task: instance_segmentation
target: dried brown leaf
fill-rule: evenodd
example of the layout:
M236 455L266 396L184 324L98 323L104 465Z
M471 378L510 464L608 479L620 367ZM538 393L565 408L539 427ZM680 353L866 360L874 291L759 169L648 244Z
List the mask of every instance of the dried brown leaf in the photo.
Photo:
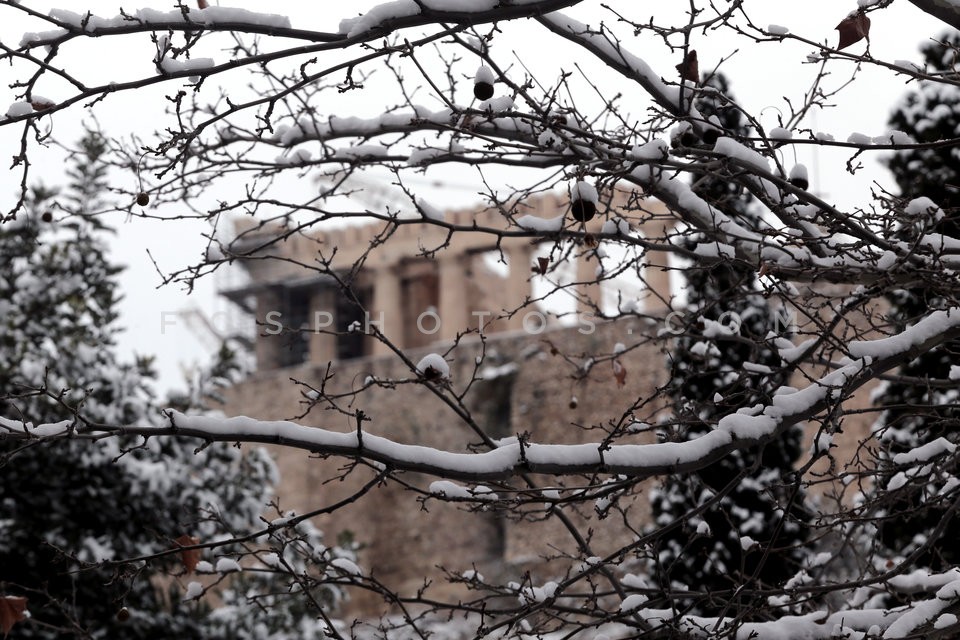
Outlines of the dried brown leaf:
M685 56L683 62L675 66L682 80L687 80L695 84L699 84L699 73L697 52L691 48Z
M623 388L626 382L627 370L619 360L615 359L612 361L613 369L613 374L619 388Z
M180 553L181 557L181 561L188 573L193 573L201 557L201 550L184 548L183 547L191 547L199 544L200 540L196 537L187 535L182 535L174 541L178 547L183 548Z
M869 37L870 20L866 13L861 12L857 12L844 19L836 28L839 32L839 41L837 49L842 49L863 39Z
M16 622L23 621L26 617L26 612L27 598L15 596L2 596L0 599L0 628L6 637Z

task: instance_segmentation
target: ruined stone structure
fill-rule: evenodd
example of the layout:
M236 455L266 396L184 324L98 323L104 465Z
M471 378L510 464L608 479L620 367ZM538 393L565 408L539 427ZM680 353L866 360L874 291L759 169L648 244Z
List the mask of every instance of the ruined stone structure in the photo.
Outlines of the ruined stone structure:
M464 451L479 441L446 404L425 388L410 387L417 376L380 341L363 333L374 325L414 363L427 352L443 353L451 365L451 386L457 390L472 385L466 401L479 424L497 438L526 434L534 441L583 442L597 437L590 429L609 416L626 415L636 398L651 394L663 381L662 354L641 338L653 330L640 319L615 323L560 322L536 313L536 302L513 314L534 296L538 258L573 262L571 289L577 314L591 313L602 293L595 283L597 262L591 246L571 246L561 256L553 243L536 244L528 234L448 233L448 228L407 219L393 230L387 222L295 236L267 245L286 231L278 227L242 228L239 242L266 258L244 261L250 284L224 293L257 316L256 373L230 391L225 412L267 419L295 419L307 411L306 387L294 385L291 378L316 388L323 381L328 394L364 389L351 407L370 417L364 430L407 443ZM408 593L422 586L423 576L433 576L437 589L458 588L443 585L438 566L457 573L474 567L489 578L519 579L529 569L550 572L545 556L561 553L581 555L569 534L536 522L509 521L504 513L471 514L431 499L391 481L330 517L319 516L318 523L332 541L347 534L361 545L360 563L386 584ZM375 474L373 469L353 468L345 460L317 460L300 451L274 450L281 469L280 507L301 513L348 498ZM662 309L671 296L666 255L648 251L644 276L649 285L632 304L648 312ZM584 376L556 354L612 354L618 341L633 347L619 358L628 371L627 388L618 389L609 362ZM447 212L445 224L465 229L476 226L506 231L509 223L498 209ZM298 421L339 431L357 428L351 415L316 408ZM527 213L546 220L569 210L567 199L550 193L531 200ZM651 234L662 236L665 217L660 203L644 203L630 215L636 229L640 211ZM598 554L618 539L634 535L612 519L593 543ZM376 595L353 593L349 607L352 613L375 614L385 605ZM423 490L426 481L407 473L403 481ZM303 268L323 261L331 275ZM403 392L370 383L396 380ZM644 522L645 501L636 507L637 522ZM354 266L374 243L378 245L356 270ZM590 224L590 231L601 231L602 215Z
M277 227L247 228L239 236L248 249L264 248L258 255L282 258L245 261L251 284L225 293L257 316L260 332L256 342L257 372L229 391L225 413L269 419L294 419L303 424L344 431L357 429L356 409L365 414L364 431L407 443L465 452L481 443L450 406L419 383L416 373L384 344L361 331L372 321L413 364L427 352L441 353L451 365L451 386L457 393L470 386L466 401L478 424L497 439L526 434L532 441L577 443L597 440L609 420L629 420L634 403L654 396L666 379L665 356L649 337L661 326L642 315L610 322L541 325L513 312L533 297L538 258L557 259L556 242L539 244L524 234L447 233L449 228L484 227L507 230L506 220L498 209L447 213L444 227L410 220L394 228L387 222L298 236L266 245L286 231ZM275 449L283 477L279 506L301 513L330 506L366 490L360 499L316 520L331 541L347 535L360 544L360 562L375 578L404 594L422 588L425 575L433 580L430 593L449 590L468 598L465 586L446 584L441 574L476 569L491 579L520 580L527 571L544 580L554 576L551 558L584 556L573 538L552 520L548 526L534 512L528 522L509 518L504 510L473 514L429 498L428 481L413 474L364 488L378 471L340 459L320 460L301 451ZM667 256L649 251L638 303L649 316L662 315L671 296ZM597 285L578 284L594 280L597 266L592 248L572 246L564 258L575 262L577 311L587 313L600 297ZM620 517L591 522L590 554L597 555L633 540L635 534ZM662 237L665 218L661 204L644 202L630 214L634 229ZM612 356L618 342L628 349L617 358L628 372L625 387L617 386L609 359L585 372L579 364L598 354ZM389 606L376 593L352 593L347 614L377 614ZM530 202L530 213L544 219L564 214L570 203L549 193ZM338 411L312 406L310 389L322 387L327 395L361 391L354 399L344 398ZM641 528L648 518L647 500L634 499L630 511L630 527ZM491 252L507 264L506 274L493 271L483 256ZM320 275L303 267L323 262L334 275ZM354 266L373 243L379 245L355 270ZM650 432L637 433L636 442L650 441ZM366 318L356 303L373 310ZM852 443L860 428L847 431ZM655 416L656 404L643 408Z
M508 221L497 208L447 213L443 227L406 219L395 228L389 223L347 227L306 235L293 234L257 255L265 259L244 261L251 285L223 293L256 314L262 334L256 342L257 369L263 371L307 363L322 363L389 354L389 346L362 333L374 325L398 348L409 349L452 340L470 330L490 334L529 329L531 320L522 313L511 313L533 297L531 269L535 256L556 260L549 247L543 251L513 228L509 235L449 231L476 226L508 233ZM661 308L671 296L666 254L647 252L644 276L650 290L642 294L644 309ZM576 264L575 280L581 284L595 280L597 264L593 249L575 247L564 258ZM285 229L269 226L241 228L239 244L245 249L254 249L284 235ZM531 200L529 214L545 219L561 215L570 207L565 198L550 193ZM660 203L644 203L645 225L632 225L635 231L662 236L666 217ZM577 312L590 313L600 294L595 285L576 285ZM507 268L506 277L493 272L484 259L486 255ZM320 275L305 268L322 263L335 275ZM589 226L590 231L600 232L604 220L597 218ZM611 206L625 203L632 196L623 192ZM359 270L353 267L366 255Z

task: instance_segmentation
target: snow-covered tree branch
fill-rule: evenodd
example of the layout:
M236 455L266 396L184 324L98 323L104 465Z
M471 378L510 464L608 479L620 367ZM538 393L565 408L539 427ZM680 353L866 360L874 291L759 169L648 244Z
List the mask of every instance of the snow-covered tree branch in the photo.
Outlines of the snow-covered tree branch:
M951 309L934 313L897 336L849 344L849 353L856 359L802 388L775 396L767 407L756 406L718 420L715 431L684 443L613 445L607 442L590 445L539 444L522 440L477 454L443 452L425 447L399 444L378 436L363 434L362 427L350 434L286 422L255 421L245 417L227 418L193 417L172 411L165 416L169 425L156 427L79 425L74 421L36 425L2 419L0 430L6 435L27 440L84 437L94 438L113 433L146 436L184 436L214 442L255 442L294 447L318 454L352 457L400 471L414 471L444 478L477 481L497 480L521 473L580 475L597 471L634 476L639 479L666 474L697 471L713 464L733 450L746 449L769 443L790 427L817 416L887 370L913 360L949 340L960 338L960 310ZM929 458L925 455L917 459L925 463Z
M172 602L217 601L176 629L199 636L345 637L952 637L959 632L960 556L947 548L956 526L960 291L958 40L955 33L901 33L923 44L921 61L893 58L877 32L896 14L936 19L938 29L960 25L957 2L870 0L833 7L819 31L782 27L769 3L747 0L621 5L584 0L399 0L286 15L181 0L164 7L43 8L28 0L4 0L0 17L23 32L0 39L9 107L0 121L0 140L11 159L0 229L0 468L27 478L48 456L120 506L105 476L143 498L133 519L166 513L111 545L106 534L17 532L20 546L44 539L70 573L115 571L116 584L141 585L112 599L163 608L153 591L184 589ZM116 297L98 236L121 220L197 228L204 255L153 261L165 285L192 288L203 278L233 273L225 293L254 329L225 342L215 365L196 376L190 393L162 402L150 396L148 362L122 366L112 353ZM98 610L86 589L74 606L29 560L0 580L0 628L29 637L90 636ZM891 128L870 133L821 131L817 122L867 81ZM364 503L372 538L325 547L319 532ZM0 533L20 525L30 498L43 494L20 487L0 513ZM438 554L413 581L394 566L418 544ZM250 444L271 445L287 464L275 501L276 468ZM349 624L339 614L384 602L384 617ZM69 188L44 188L61 162L67 160ZM229 622L246 603L270 618L262 630L253 616ZM63 132L87 120L81 144ZM283 482L303 484L296 498L284 497ZM51 522L76 520L44 505ZM235 356L252 363L241 380ZM189 616L173 603L163 615Z

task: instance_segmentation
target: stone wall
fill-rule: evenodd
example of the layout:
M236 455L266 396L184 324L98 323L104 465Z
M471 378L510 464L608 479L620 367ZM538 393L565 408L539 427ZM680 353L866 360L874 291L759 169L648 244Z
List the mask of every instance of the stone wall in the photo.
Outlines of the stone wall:
M522 435L534 442L575 443L600 441L605 431L638 420L654 425L664 402L656 393L666 381L666 341L653 342L648 336L662 326L639 318L564 328L553 327L538 336L522 331L521 315L505 313L523 304L531 294L530 268L540 248L531 238L462 233L436 257L423 250L446 242L449 229L404 223L382 244L352 286L369 291L371 309L385 314L384 332L405 352L406 364L379 342L361 352L373 355L337 361L336 334L310 333L306 363L283 368L274 341L290 337L260 335L256 343L260 370L227 393L226 414L288 420L341 432L357 429L357 410L365 414L364 431L405 443L462 452L484 448L481 438L448 401L425 386L411 368L428 351L442 353L451 366L451 390L462 397L478 429L498 439ZM360 564L392 590L410 595L431 580L430 594L469 597L463 585L447 585L440 567L458 574L473 567L492 580L551 579L570 562L550 562L549 557L600 555L631 542L649 519L648 481L618 503L628 512L609 516L591 511L571 514L571 524L581 532L590 531L589 549L580 549L573 535L543 508L517 516L510 492L494 487L504 501L475 512L429 498L430 479L409 472L365 489L378 470L346 459L320 459L295 450L273 448L284 479L279 489L280 508L305 513L347 502L333 513L315 518L331 542L348 535L361 544ZM303 266L332 247L339 249L330 272L353 263L384 230L384 224L291 237L275 250L292 261L252 260L246 266L254 284L237 295L255 295L259 311L278 308L282 291L301 286L311 292L310 312L333 309L341 290L322 269L305 279ZM830 495L845 487L833 479L838 470L855 461L875 416L868 411L870 389L861 390L845 403L832 456L806 470L825 511L832 511ZM672 296L668 259L657 251L646 253L644 312L663 315ZM595 260L584 242L570 258L576 260L578 312L585 313L598 298ZM421 333L411 332L412 318L425 307L435 307L447 327L431 346ZM449 212L446 222L463 227L479 223L495 230L505 225L499 210ZM482 338L471 332L454 344L457 331L469 326L469 310L488 309L501 315ZM664 234L663 205L644 201L637 228L659 237ZM373 615L388 607L376 593L354 592L346 614ZM505 278L486 271L476 256L495 245L507 259L509 271ZM566 200L550 194L531 201L531 212L546 218L568 208ZM827 322L833 307L818 303L812 288L797 296L797 303ZM328 395L343 394L337 410L312 405L309 392L322 386ZM618 359L627 370L626 385L618 386L609 360L618 342L628 348ZM850 326L831 338L840 342L869 335L870 321L864 316L860 328ZM794 385L801 388L826 372L826 366L798 371ZM255 244L278 230L252 227L243 240ZM654 437L649 428L618 442L649 442ZM533 476L529 481L539 489L553 487L555 479ZM823 424L807 426L807 450ZM608 479L565 479L566 486ZM584 364L600 356L585 376ZM849 502L851 491L835 498Z
M527 434L531 441L573 443L596 441L606 419L629 419L633 405L651 397L664 381L663 355L649 343L632 339L633 323L623 322L600 325L588 335L583 327L564 328L533 336L519 332L462 342L445 355L451 366L451 386L458 394L471 385L465 401L478 425L496 438ZM521 580L527 570L546 580L553 570L543 558L557 553L582 556L571 536L553 519L544 522L542 513L530 513L531 523L508 519L502 509L474 513L428 498L410 488L426 489L431 479L408 472L371 489L368 494L331 514L315 518L330 542L348 534L361 544L360 563L388 586L409 594L422 586L425 575L434 581L431 594L458 589L444 584L438 566L459 573L474 567L487 577ZM361 410L369 417L363 431L406 443L466 452L481 440L448 405L418 381L416 376L396 358L373 357L331 364L332 379L325 385L328 394L358 389L370 375L383 383L366 388L352 403L345 398L343 410ZM356 419L346 413L315 408L302 418L307 402L295 380L317 387L327 372L327 365L305 365L297 368L259 373L229 390L226 406L227 415L250 415L262 419L293 419L302 424L343 431L356 429ZM279 491L279 506L302 513L329 506L355 495L377 472L342 458L318 459L303 452L272 447L283 478ZM632 540L634 535L614 516L600 521L596 513L573 518L579 526L589 519L594 532L590 554L600 555ZM587 354L611 354L617 341L630 348L619 357L628 374L623 389L616 384L610 362L600 362L587 377L578 377L578 365ZM354 614L376 614L386 605L373 594L353 593L349 609ZM647 522L648 504L640 498L631 507L631 525L640 526ZM406 353L414 363L430 349ZM557 486L535 476L530 479L540 487ZM650 433L635 436L635 442L650 442Z

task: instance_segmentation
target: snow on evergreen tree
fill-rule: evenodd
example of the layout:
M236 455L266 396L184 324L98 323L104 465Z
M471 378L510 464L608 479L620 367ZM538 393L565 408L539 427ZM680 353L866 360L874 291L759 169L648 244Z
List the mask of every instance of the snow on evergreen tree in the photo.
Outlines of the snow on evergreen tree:
M734 591L744 585L750 588L782 583L796 572L807 530L801 496L788 489L794 464L800 453L800 427L787 431L779 442L760 449L734 453L696 474L668 476L651 497L655 527L662 527L683 518L682 523L659 538L654 565L655 578L664 589L697 591L708 595L685 600L695 613L744 613L764 600ZM784 381L775 373L781 361L766 339L777 326L776 314L759 291L755 269L728 259L706 266L685 269L687 301L683 334L676 337L669 361L676 424L685 426L663 434L667 439L688 440L707 433L713 420L768 400ZM753 229L761 223L749 209L749 199L731 183L705 176L693 184L694 190L713 205ZM725 78L716 74L703 82L706 92L697 98L697 107L706 118L716 117L727 135L744 136L750 131L738 109L726 106L716 94L730 95Z
M895 456L942 437L960 443L960 395L956 387L956 367L960 362L960 341L950 341L901 367L897 374L906 378L889 382L876 396L878 405L884 408L874 428L881 443L880 461L889 473L879 481L894 489L883 492L879 515L880 540L891 554L907 556L929 541L935 527L945 526L941 539L949 544L935 544L920 554L919 563L937 571L960 564L960 551L953 542L960 533L960 523L952 513L951 504L955 501L956 469L931 464L920 474L902 479L897 476ZM903 198L891 234L908 242L922 233L960 234L960 166L955 145L935 145L896 152L884 161L893 174ZM918 88L906 96L890 117L890 125L923 143L954 139L960 136L960 89L955 84L920 81ZM920 286L895 291L889 296L890 314L901 332L932 310L955 305L955 300L945 298L936 288L922 286L923 273L919 273ZM921 47L927 73L952 77L958 72L960 36L954 32ZM911 207L911 200L926 196L940 211L924 211L929 203L924 200ZM868 491L868 497L877 498L876 491Z
M30 619L17 625L16 638L320 638L329 623L316 605L331 606L341 593L325 575L334 557L353 557L348 551L324 548L320 534L307 520L288 528L272 527L254 542L230 543L231 538L267 528L262 519L278 478L275 466L263 448L249 450L170 439L127 438L90 443L67 439L51 442L0 441L0 595L27 596ZM83 140L67 171L71 181L64 191L34 187L30 213L0 227L0 414L34 422L85 421L108 425L137 425L160 419L149 390L149 362L123 363L115 354L118 268L107 261L103 227L91 213L106 207L105 140L91 131ZM191 538L224 543L199 554L211 576L203 581L217 597L185 601L185 589L192 580L179 553L168 553ZM130 563L122 560L162 554ZM235 559L245 570L233 572Z

